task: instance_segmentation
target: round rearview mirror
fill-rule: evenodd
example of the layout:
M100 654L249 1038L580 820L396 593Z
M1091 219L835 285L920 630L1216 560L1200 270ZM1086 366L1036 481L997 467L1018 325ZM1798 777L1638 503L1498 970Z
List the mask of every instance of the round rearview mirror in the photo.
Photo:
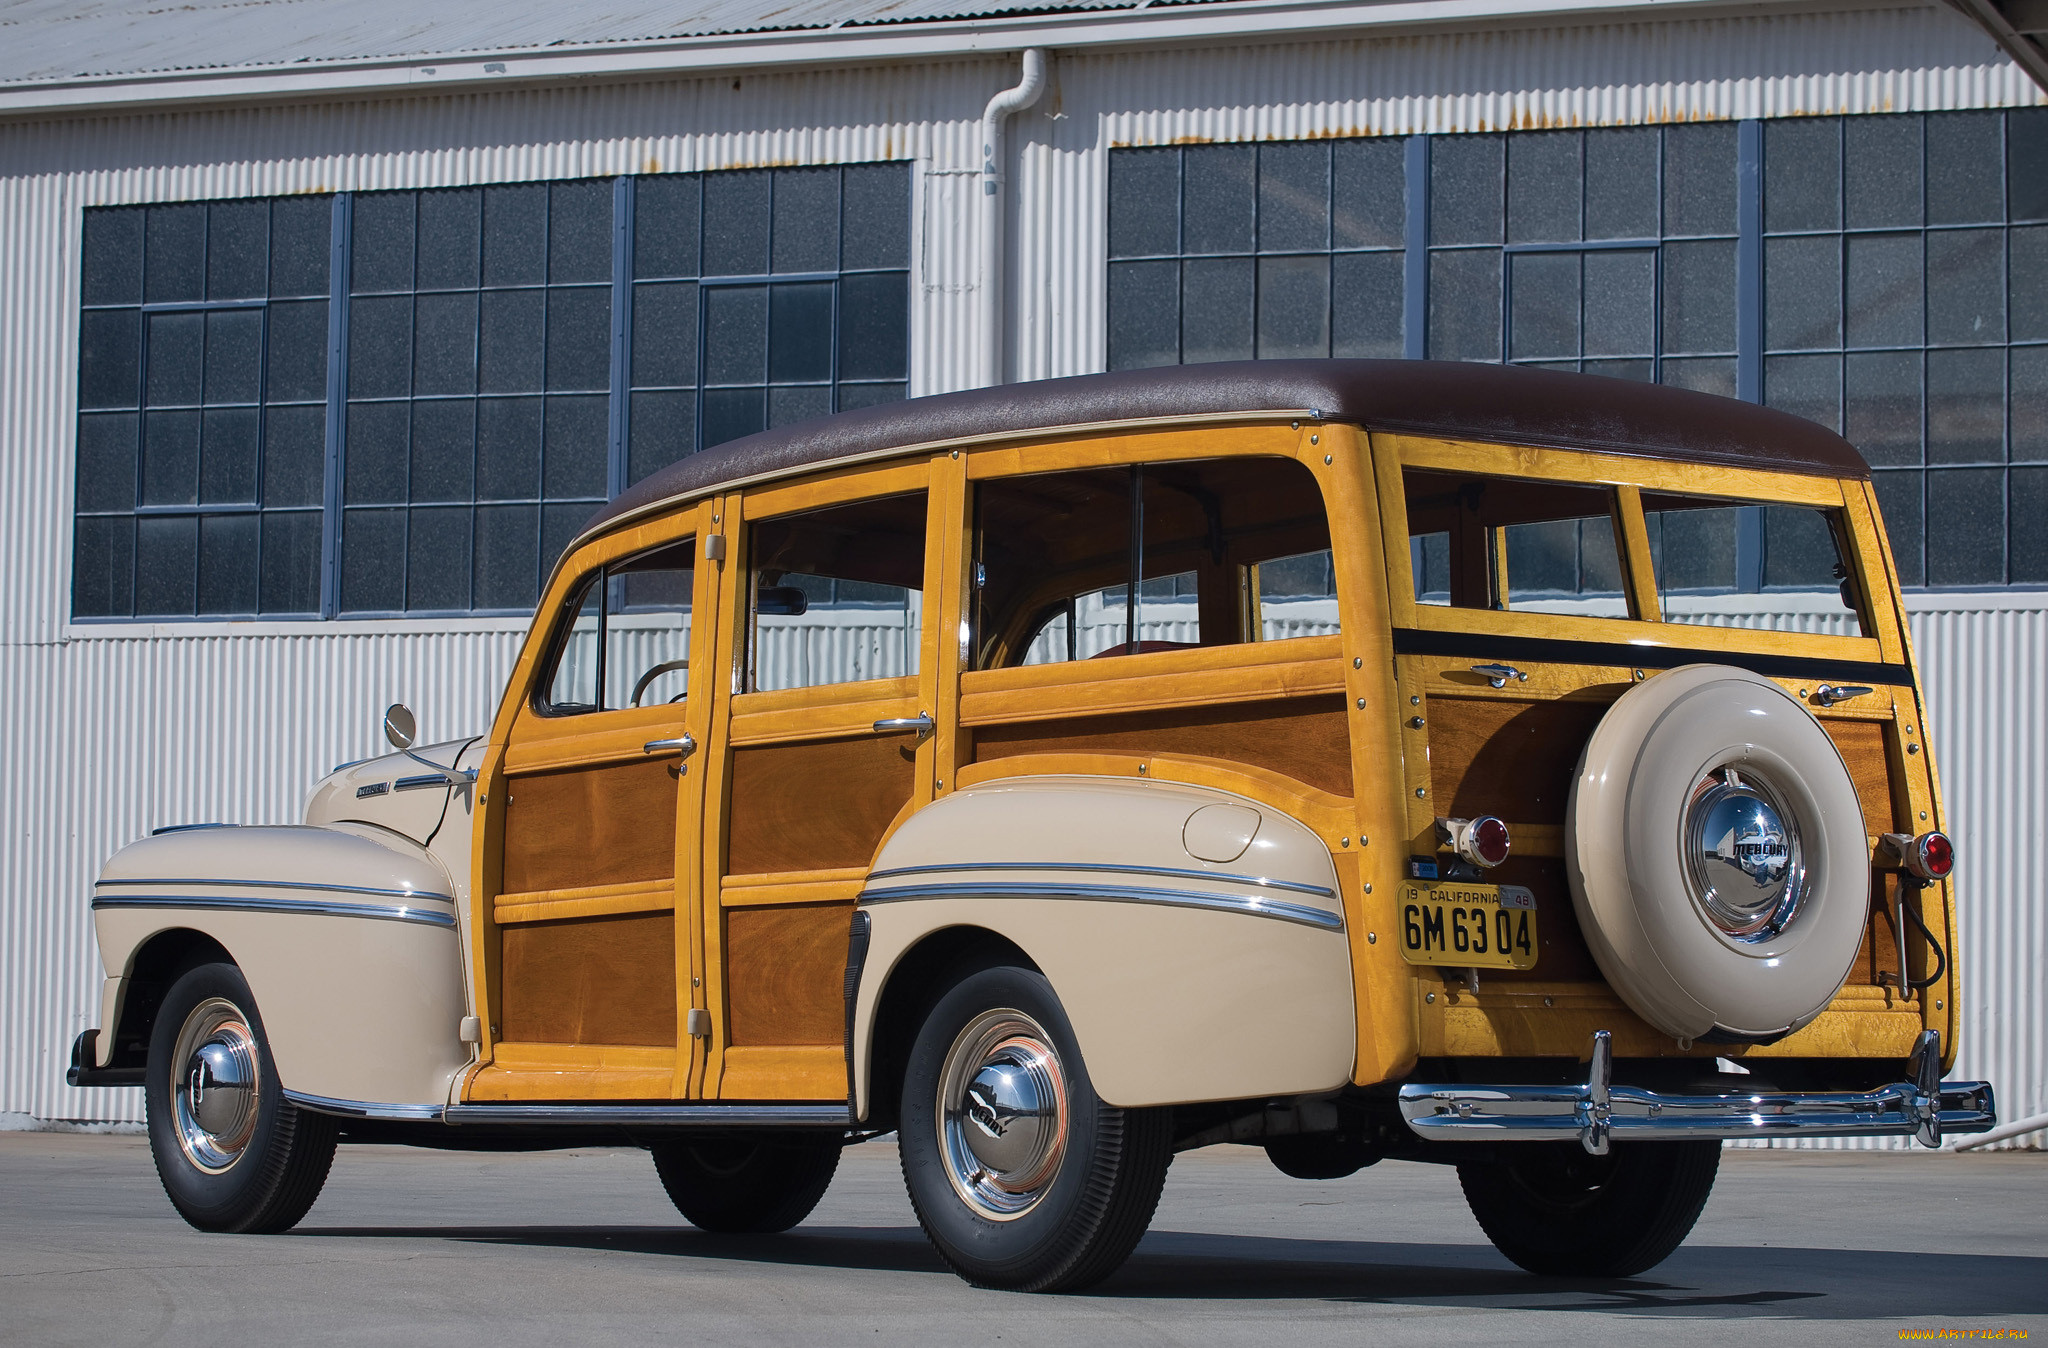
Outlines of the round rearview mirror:
M383 720L383 731L388 742L394 747L402 751L411 748L417 738L417 723L413 712L402 703L395 703L387 708Z

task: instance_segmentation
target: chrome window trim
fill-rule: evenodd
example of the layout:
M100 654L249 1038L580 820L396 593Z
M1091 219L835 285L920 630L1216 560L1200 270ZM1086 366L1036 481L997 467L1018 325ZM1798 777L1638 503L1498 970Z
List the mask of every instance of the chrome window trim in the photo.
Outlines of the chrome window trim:
M432 1122L440 1122L445 1106L441 1104L393 1104L340 1099L302 1093L286 1088L282 1092L285 1098L298 1107L319 1113L347 1118Z
M352 904L293 899L226 896L157 895L95 896L91 902L92 909L166 909L264 912L360 918L417 923L453 930L458 923L452 914L397 905Z
M623 1126L849 1128L854 1121L846 1104L704 1104L680 1102L673 1104L584 1105L564 1104L459 1104L447 1106L440 1115L447 1124L601 1124Z
M411 899L426 899L454 903L454 896L428 891L279 880L228 879L193 877L172 878L155 878L103 879L96 881L96 888L155 885L170 886L184 885L304 890L384 896Z
M1244 874L1124 864L1031 861L1027 862L985 862L951 863L897 868L871 872L869 882L908 875L977 871L1011 871L1092 872L1143 875L1250 885L1335 899L1337 892L1327 887Z
M1255 897L1129 886L989 881L984 883L949 883L862 891L856 902L870 904L911 899L971 897L982 898L1007 897L1103 900L1236 913L1285 921L1332 931L1345 929L1342 915L1304 905Z

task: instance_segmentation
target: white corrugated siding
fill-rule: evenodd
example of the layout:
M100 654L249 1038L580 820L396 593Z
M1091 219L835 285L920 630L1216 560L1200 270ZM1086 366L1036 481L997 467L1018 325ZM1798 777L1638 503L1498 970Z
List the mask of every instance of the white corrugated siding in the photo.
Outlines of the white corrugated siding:
M131 1120L135 1092L75 1092L61 1085L69 1038L94 1018L98 975L84 904L92 872L114 847L167 821L291 819L310 783L333 763L374 749L376 711L395 698L415 706L430 737L482 728L519 638L506 629L373 631L343 623L282 632L116 636L67 624L79 210L95 204L894 158L914 160L912 392L964 387L974 367L976 124L988 95L1014 81L1014 56L890 67L629 84L10 124L0 131L0 608L0 672L16 712L0 721L0 794L10 826L0 841L0 1114ZM1087 372L1103 365L1106 152L1119 145L2031 104L2043 98L1980 33L1944 7L1665 21L1059 58L1045 99L1013 124L1012 370L1023 379ZM2048 836L2039 766L2048 759L2048 597L2019 603L1958 595L1925 602L1916 620L1952 817L1964 857L1964 1071L1997 1081L2009 1117L2044 1109L2041 978L2048 956L2038 907L2048 869L2012 842ZM763 651L771 670L863 656L878 671L901 630L879 621ZM1147 639L1187 639L1169 623L1146 623ZM1106 620L1089 641L1119 639Z

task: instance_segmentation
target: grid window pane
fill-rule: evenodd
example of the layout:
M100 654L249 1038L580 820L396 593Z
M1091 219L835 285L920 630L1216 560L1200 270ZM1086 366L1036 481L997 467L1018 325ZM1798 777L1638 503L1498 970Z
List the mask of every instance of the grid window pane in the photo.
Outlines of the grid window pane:
M2009 500L2010 537L2008 544L2009 583L2016 584L2048 584L2048 530L2041 523L2048 518L2048 468L2015 468L2010 475Z
M1845 358L1844 387L1844 434L1874 466L1915 466L1921 463L1921 433L1923 414L1921 383L1923 356L1918 351L1853 354Z
M197 591L196 612L209 614L252 615L258 610L258 544L260 517L253 513L233 515L201 517L197 553Z
M2004 458L2004 402L2006 391L2005 351L1998 349L1978 350L1936 350L1927 354L1927 414L1928 462L1932 464L2002 462Z
M1318 143L1266 145L1260 148L1258 158L1257 236L1260 252L1320 251L1329 247L1330 219L1330 165L1328 145Z
M1590 252L1583 255L1584 349L1586 356L1648 355L1656 349L1656 254L1651 250Z
M1915 587L1925 583L1924 544L1924 472L1915 471L1878 471L1873 473L1873 483L1883 521L1902 585Z
M270 215L267 201L212 202L207 209L207 299L226 300L261 298L266 292Z
M633 227L635 277L691 277L698 274L698 247L701 206L701 179L696 175L662 175L636 179Z
M905 162L852 165L843 170L842 200L844 216L841 227L842 248L840 266L845 269L906 268L910 265L910 169Z
M1668 244L1662 249L1663 285L1662 339L1665 352L1678 354L1732 352L1736 346L1736 249L1733 241L1706 241Z
M1933 114L1926 122L1928 224L1951 225L1995 222L2003 219L2003 115L1995 112Z
M1658 194L1660 135L1654 127L1588 131L1584 138L1584 236L1588 239L1654 238L1659 232L1659 203Z
M1113 154L1110 161L1110 193L1108 213L1108 249L1112 259L1174 254L1179 251L1180 157L1179 149L1146 149Z
M1332 354L1339 357L1393 358L1402 355L1405 273L1403 252L1337 254L1331 258Z
M1330 260L1322 256L1260 258L1257 271L1258 305L1256 344L1260 358L1318 358L1330 354Z
M1508 140L1507 238L1509 242L1546 242L1575 241L1581 237L1582 161L1583 139L1579 132L1556 132L1514 136Z
M1403 246L1407 208L1403 145L1399 139L1386 139L1336 141L1332 146L1332 245L1338 248L1398 248Z
M771 270L779 273L832 271L838 267L840 218L840 169L778 169L773 178Z
M706 275L759 275L769 271L771 175L767 170L706 175L703 184L704 271Z
M142 299L144 209L140 208L117 208L86 211L84 220L81 298L84 305L138 304Z
M538 285L547 280L548 188L544 183L484 188L482 284L492 287Z
M1941 541L1929 550L1927 582L1931 585L1996 585L2006 583L2003 549L2005 530L2005 473L1998 469L1952 469L1927 473L1926 525L1929 538Z
M1180 295L1180 264L1173 261L1111 263L1109 270L1109 292L1108 369L1119 370L1171 365L1179 361Z
M318 613L321 606L320 582L321 576L322 517L315 511L265 512L260 518L261 555L258 606L261 613L279 615L308 615Z
M480 272L482 217L482 190L472 188L421 193L418 202L418 284L421 289L472 289L477 286Z
M2010 457L2013 462L2048 462L2048 346L2012 349L2009 358L2009 417ZM2048 527L2048 517L2035 515L2031 517Z
M2004 271L2005 231L1994 229L1933 232L1927 236L1928 341L1935 344L1968 344L2001 343L2006 339L2004 307L2005 287Z
M1251 258L1193 259L1183 264L1181 358L1185 364L1248 359L1254 355L1253 329L1256 273Z
M1501 350L1501 298L1502 276L1498 255L1489 250L1433 251L1429 261L1428 351L1434 359L1498 361Z
M909 301L907 274L899 271L848 276L841 281L838 321L840 329L839 378L844 379L902 379L907 376L909 355L906 315Z
M198 531L198 516L143 517L136 521L136 576L134 597L135 617L190 617L197 612L196 599Z
M332 244L333 198L324 197L297 197L271 201L271 240L269 292L271 296L324 296L328 295Z
M1767 233L1839 229L1842 182L1841 122L1837 119L1772 119L1764 124L1764 226Z
M554 183L549 188L547 230L549 258L547 279L553 284L606 282L611 274L613 203L614 190L609 179Z
M1446 137L1434 144L1430 158L1430 243L1435 244L1497 244L1502 241L1504 144L1499 135Z
M1856 234L1846 237L1844 338L1851 347L1918 346L1922 339L1922 235L1916 234Z
M1851 117L1843 120L1844 145L1843 154L1845 222L1849 228L1919 227L1923 221L1923 123L1918 117Z
M1256 195L1254 146L1216 145L1187 148L1183 153L1183 249L1190 254L1243 253L1252 250L1255 234Z
M1663 132L1663 233L1666 237L1732 234L1736 229L1737 191L1737 133L1733 123L1669 126Z
M203 397L206 403L250 403L260 399L263 314L256 309L211 312L206 315Z
M1840 347L1842 338L1841 239L1835 235L1820 235L1769 239L1765 240L1765 347L1770 350L1828 349Z
M206 207L200 203L148 207L145 220L144 301L152 303L192 302L204 299Z

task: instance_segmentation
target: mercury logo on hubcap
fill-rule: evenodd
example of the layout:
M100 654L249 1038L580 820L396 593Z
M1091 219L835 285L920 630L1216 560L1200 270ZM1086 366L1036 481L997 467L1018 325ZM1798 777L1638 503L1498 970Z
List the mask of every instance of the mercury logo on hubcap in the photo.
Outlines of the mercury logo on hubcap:
M1696 785L1686 811L1683 843L1687 874L1694 899L1712 924L1727 936L1750 944L1779 935L1794 918L1807 885L1799 832L1780 795L1765 777L1724 765L1704 775Z

